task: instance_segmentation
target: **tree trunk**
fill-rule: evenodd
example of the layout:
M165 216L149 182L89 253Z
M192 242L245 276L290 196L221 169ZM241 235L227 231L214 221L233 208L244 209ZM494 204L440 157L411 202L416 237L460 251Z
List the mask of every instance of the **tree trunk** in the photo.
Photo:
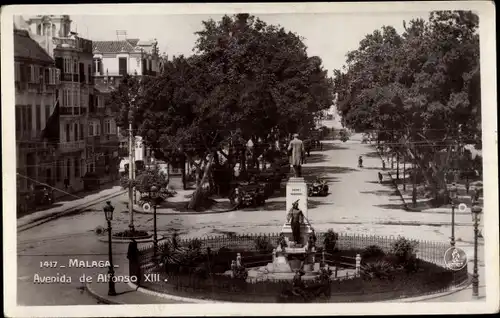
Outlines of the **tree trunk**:
M197 187L193 194L191 199L188 205L188 209L191 210L197 210L202 203L205 198L204 197L203 185L206 181L210 172L210 169L212 165L213 161L213 157L211 156L208 162L205 166L204 172L203 176L201 180L197 185Z

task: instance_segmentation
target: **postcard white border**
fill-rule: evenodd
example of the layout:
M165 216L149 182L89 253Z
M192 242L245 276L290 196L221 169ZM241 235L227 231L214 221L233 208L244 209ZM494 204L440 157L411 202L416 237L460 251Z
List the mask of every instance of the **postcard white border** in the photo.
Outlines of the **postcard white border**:
M64 316L68 317L85 316L91 317L116 316L168 316L245 315L251 316L264 315L325 315L398 314L416 314L441 313L452 314L497 312L499 308L499 284L498 181L497 177L498 161L497 154L496 123L497 113L495 40L496 36L494 3L487 1L450 1L448 2L333 3L227 4L107 4L8 6L2 7L1 25L2 71L2 145L3 206L4 278L4 307L6 316L23 317ZM41 306L23 307L16 304L17 293L16 288L17 279L16 226L15 211L14 203L8 199L16 196L15 157L15 141L13 137L15 133L14 113L12 105L15 105L14 81L8 79L13 78L13 15L53 14L134 15L158 15L158 11L168 14L213 14L247 12L254 14L289 13L367 13L418 12L433 10L474 10L480 17L480 46L483 147L484 168L485 200L484 225L486 277L480 277L481 282L487 282L486 293L486 301L471 301L459 303L405 303L301 304L215 304L115 305L81 306Z

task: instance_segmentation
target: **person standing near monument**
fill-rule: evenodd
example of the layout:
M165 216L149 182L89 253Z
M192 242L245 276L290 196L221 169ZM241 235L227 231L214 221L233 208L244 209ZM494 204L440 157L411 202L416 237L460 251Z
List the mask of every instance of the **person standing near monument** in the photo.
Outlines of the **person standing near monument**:
M302 211L298 208L298 204L299 200L298 200L293 203L292 207L289 212L287 218L287 222L290 222L292 231L293 240L294 240L296 244L300 244L301 242L300 228L301 226L304 222L304 216Z
M290 164L294 167L295 177L301 177L301 169L302 161L305 151L303 141L298 138L299 135L297 133L293 135L293 139L290 142L288 147L288 151L291 152L290 157Z

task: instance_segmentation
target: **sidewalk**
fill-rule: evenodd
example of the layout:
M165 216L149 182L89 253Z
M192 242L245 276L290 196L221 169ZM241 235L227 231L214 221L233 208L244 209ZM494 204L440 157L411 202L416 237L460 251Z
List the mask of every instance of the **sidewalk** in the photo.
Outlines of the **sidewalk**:
M52 208L36 212L22 217L17 220L17 226L18 232L62 216L69 212L73 212L76 210L80 210L99 202L108 199L110 199L126 192L119 186L114 186L111 188L83 197L80 199L69 201L60 201L53 204L58 206Z
M178 304L183 302L176 300L172 300L145 293L133 288L125 282L115 283L115 290L118 294L115 296L109 296L108 293L109 283L89 283L85 285L86 291L92 296L101 302L107 304L164 304L168 303L173 304ZM119 265L115 274L116 276L123 275L128 275L128 261L124 256L115 260L115 262Z

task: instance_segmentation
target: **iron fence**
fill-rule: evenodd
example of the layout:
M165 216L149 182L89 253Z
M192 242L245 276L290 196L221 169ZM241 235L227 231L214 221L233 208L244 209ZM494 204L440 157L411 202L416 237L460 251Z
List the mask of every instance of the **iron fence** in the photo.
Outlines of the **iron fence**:
M162 292L169 292L196 298L210 297L211 292L218 300L232 301L269 302L272 295L278 295L284 287L290 285L290 281L275 279L253 279L247 283L236 282L228 276L222 275L209 275L211 279L200 279L190 274L178 274L167 271L162 263L161 256L175 245L188 250L189 246L195 245L208 252L207 255L224 255L224 249L228 248L227 255L231 254L234 260L236 256L234 250L244 250L242 257L243 264L250 267L263 266L272 261L272 250L263 251L257 244L258 239L266 238L272 248L277 246L280 233L249 234L226 236L211 236L193 239L178 239L175 244L172 239L167 239L159 243L157 254L158 258L154 259L153 245L142 247L139 251L140 266L143 273L161 273L165 279L158 282L147 284L146 288ZM449 244L422 240L413 240L416 245L416 257L425 263L437 265L439 270L430 272L421 272L410 276L414 281L410 282L403 276L400 283L368 283L359 277L346 276L347 272L333 280L330 286L331 290L331 295L326 301L346 302L369 301L376 301L443 292L462 284L469 279L467 266L458 271L452 271L445 268L444 263L444 252L449 248ZM371 246L376 246L386 253L390 252L392 247L401 237L393 236L357 235L337 233L336 248L342 251L353 251L346 257L352 260L341 259L333 254L320 252L316 253L316 261L320 261L324 257L326 263L336 267L355 267L355 261L354 256L365 248ZM318 249L323 248L326 233L316 233L317 239L316 245ZM192 273L199 269L194 267L189 269L184 268L185 273ZM433 285L428 290L425 289L425 284ZM347 278L349 285L346 291L345 282ZM241 298L238 292L244 294L246 298ZM232 262L229 258L222 262Z

